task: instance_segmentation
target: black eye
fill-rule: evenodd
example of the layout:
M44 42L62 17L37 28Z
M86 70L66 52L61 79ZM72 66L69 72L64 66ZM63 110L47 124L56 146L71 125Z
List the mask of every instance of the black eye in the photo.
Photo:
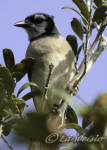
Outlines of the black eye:
M36 24L40 24L41 23L44 21L42 18L36 18L35 21Z

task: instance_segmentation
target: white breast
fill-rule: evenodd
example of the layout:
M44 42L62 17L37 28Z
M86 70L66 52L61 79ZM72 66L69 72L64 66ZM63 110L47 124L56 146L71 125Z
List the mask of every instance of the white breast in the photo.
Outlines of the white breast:
M33 68L32 75L32 81L39 85L40 88L43 92L46 82L49 72L49 65L52 64L54 65L54 69L50 80L50 89L53 88L65 88L68 81L71 80L74 74L74 55L72 50L70 46L67 42L61 35L56 35L58 36L54 36L41 38L32 42L29 46L26 55L26 57L34 57L36 60L36 62Z

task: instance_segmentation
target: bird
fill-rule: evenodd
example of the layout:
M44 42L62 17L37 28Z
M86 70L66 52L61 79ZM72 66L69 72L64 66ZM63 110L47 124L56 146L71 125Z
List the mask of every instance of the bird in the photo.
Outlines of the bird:
M23 20L25 21L20 21L15 24L16 27L22 27L26 31L28 35L29 43L26 53L26 57L33 57L35 60L35 62L29 71L28 75L29 81L33 82L37 84L42 93L42 95L40 96L35 96L33 99L36 109L37 112L42 112L42 111L46 112L50 112L54 105L59 106L61 102L61 99L54 93L54 89L58 89L62 90L66 89L67 85L72 79L75 73L75 66L74 55L73 51L71 47L67 41L60 33L54 21L54 16L44 13L36 13L28 16ZM46 85L49 75L49 66L51 69L51 75L49 79L49 84L47 88L47 94L45 99L43 99L43 94L46 90ZM45 100L45 106L44 110L42 109L44 102ZM36 87L32 87L31 90L34 91Z

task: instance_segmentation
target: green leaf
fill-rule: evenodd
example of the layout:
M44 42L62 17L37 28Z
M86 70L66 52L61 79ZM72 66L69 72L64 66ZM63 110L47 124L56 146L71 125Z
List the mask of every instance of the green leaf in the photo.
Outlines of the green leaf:
M22 86L21 87L18 92L17 94L17 98L19 96L21 92L30 86L34 86L34 87L38 88L37 84L36 84L32 82L27 82L29 83L26 83Z
M13 72L12 75L12 77L16 79L16 82L20 81L24 76L26 74L19 72Z
M88 106L90 105L86 106L82 108L80 108L79 113L83 118L82 124L82 128L85 129L88 125L94 121L94 115L95 117L93 106Z
M21 63L15 64L12 69L12 72L17 72L20 73L18 72L22 73L19 75L23 74L24 75L29 72L29 71L33 65L33 64L35 61L35 59L31 57L29 57L21 61ZM18 82L20 78L21 77L19 77Z
M28 73L30 69L30 72L33 65L35 62L35 58L29 57L26 58L21 61L22 65L23 63L25 67L25 73Z
M74 53L76 57L78 44L77 42L77 38L73 35L68 35L66 39L72 48L74 52Z
M3 89L3 92L2 92L2 89L0 89L0 116L2 116L3 117L4 116L5 117L6 116L6 113L4 112L3 111L5 107L7 107L7 101L9 100L7 99L8 96L7 96L7 91L5 89ZM0 85L1 86L1 85ZM1 88L2 88L2 87ZM4 87L3 87L4 88Z
M9 107L14 114L19 114L19 112L23 113L26 106L27 106L24 100L20 98L18 98L14 96L11 98L11 102L9 103Z
M2 82L0 80L0 103L2 101L5 95L6 91L4 86Z
M82 122L82 127L85 128L89 125L92 121L91 117L89 115L85 115Z
M12 72L19 72L25 74L28 70L27 66L25 64L21 63L17 64L15 64L12 69Z
M83 39L84 29L82 25L78 19L77 18L73 18L73 20L71 22L71 26L73 30L78 36L81 40Z
M78 49L77 52L76 59L78 62L79 55L84 45L84 43L82 44L81 45Z
M48 130L47 129L46 124L47 114L41 114L33 112L32 113L28 113L27 115L27 119L18 119L17 121L17 125L16 123L15 129L19 134L23 136L29 140L30 139L40 141L45 142L45 138L50 134Z
M79 12L75 9L71 7L67 6L62 8L63 9L71 9L81 16L81 17L85 23L86 24L88 24L88 22L86 18Z
M94 0L95 5L98 7L99 7L103 4L104 0Z
M78 119L76 114L72 107L68 105L67 109L65 115L66 113L66 117L67 119L70 123L74 123L78 124Z
M86 4L83 0L72 0L80 10L82 14L86 19L87 21L89 18L89 13L88 8Z
M37 90L30 92L23 96L22 99L24 99L26 101L36 96L41 95L41 92L38 88Z
M103 20L107 11L107 6L105 5L98 7L94 13L93 18L93 22L97 22L99 25Z
M4 50L3 48L3 54L4 60L6 67L10 69L10 71L12 67L15 63L13 52L9 49L5 48Z
M10 102L9 100L8 106L6 108L8 107L9 112L11 109L11 113L18 114L19 112L17 108L17 106L15 102L13 100L12 98Z
M5 109L3 111L7 114L15 118L18 118L15 114Z
M8 108L9 112L11 110L12 113L17 114L19 113L17 105L18 98L12 95L11 97L11 101L8 102L8 106L5 108Z
M66 123L64 127L67 129L74 129L79 130L83 130L82 127L81 128L78 124L72 123L67 123L67 125Z
M13 127L16 122L16 119L12 119L10 120L5 123L4 122L3 129L3 134L6 136L8 136Z
M12 92L13 92L14 88L15 85L11 74L8 68L4 67L0 67L0 77L4 86L10 96Z
M26 103L22 101L21 103L17 105L21 113L23 113L26 107L27 107Z
M33 65L34 61L35 63L35 58L31 57L28 57L24 59L20 62L30 66Z

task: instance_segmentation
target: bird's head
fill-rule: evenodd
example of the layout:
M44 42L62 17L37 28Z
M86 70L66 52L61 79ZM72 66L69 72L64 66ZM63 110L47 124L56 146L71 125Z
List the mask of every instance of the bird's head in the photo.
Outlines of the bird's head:
M59 33L54 23L54 17L47 14L41 13L35 13L37 14L33 14L27 17L26 17L24 21L21 21L15 24L15 26L24 28L27 32L30 40L35 39L33 38L37 38L43 35L55 34Z

